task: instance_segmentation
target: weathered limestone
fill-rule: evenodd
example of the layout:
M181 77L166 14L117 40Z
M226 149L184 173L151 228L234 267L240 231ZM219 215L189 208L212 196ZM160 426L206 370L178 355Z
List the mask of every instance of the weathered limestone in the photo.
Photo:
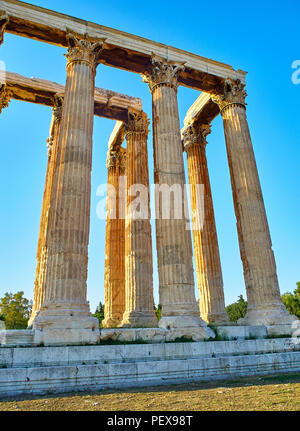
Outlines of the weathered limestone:
M185 179L177 100L178 75L184 69L183 65L167 62L159 58L153 57L151 67L143 74L143 80L148 83L152 95L153 117L154 167L154 181L157 186L166 185L171 188L175 185L181 196L181 202L175 201L174 195L170 194L171 212L167 218L163 218L164 199L156 199L156 237L158 261L160 302L162 306L162 318L159 323L159 327L180 327L184 326L197 327L206 325L200 317L195 297L192 257L192 248L191 237L184 211L185 195L184 196ZM178 217L174 214L179 211L182 214Z
M69 46L67 56L67 76L63 110L58 144L61 152L58 168L58 176L57 195L53 207L54 214L49 223L48 260L46 274L45 298L41 309L34 322L36 337L46 344L96 343L99 335L98 320L90 315L88 302L86 300L86 290L90 213L91 171L92 155L92 135L93 129L95 74L98 60L102 47L102 43L93 43L86 39L78 39L70 33L67 38Z
M247 316L238 323L245 325L268 325L290 323L297 318L288 313L281 300L276 270L276 266L260 183L246 116L245 100L246 92L241 82L228 79L225 84L223 96L217 96L212 99L219 105L223 119L227 151L236 217L241 257L243 265L248 304Z
M116 327L121 323L125 309L125 220L124 216L125 212L125 203L122 197L122 191L120 177L125 177L126 159L126 150L120 146L122 142L115 149L109 148L107 158L107 163L108 177L107 182L108 186L107 193L107 212L105 242L105 279L104 283L105 295L105 307L104 309L105 317L101 324L105 328Z
M0 86L0 114L2 113L2 109L8 107L9 103L11 99L11 92L7 85L3 84L1 85Z
M199 295L200 314L203 319L209 323L218 324L230 323L225 308L222 273L217 235L208 169L206 155L206 137L211 131L210 126L192 123L185 130L183 136L184 148L187 154L187 159L191 199L194 251ZM203 203L201 197L201 185L203 188Z
M5 347L0 349L0 398L25 394L57 393L61 392L96 390L111 388L147 386L185 383L199 381L208 381L220 379L229 379L242 376L275 374L300 373L300 345L295 345L291 339L273 339L271 340L257 340L202 342L155 344L111 345L107 346L85 346L18 348Z
M44 42L66 47L67 45L66 36L69 31L82 35L87 34L95 41L101 41L104 37L107 43L103 50L101 62L109 66L116 67L138 73L142 73L150 62L152 54L171 59L177 62L184 62L186 67L180 78L183 85L203 91L218 92L227 76L233 79L241 79L244 83L246 72L239 70L235 70L230 66L212 59L208 59L186 51L157 42L101 25L47 9L15 0L1 0L1 7L10 17L5 31L21 36L32 38Z
M0 46L3 42L4 34L6 26L9 21L9 19L8 15L4 12L1 12L0 10Z
M50 136L47 141L48 152L47 153L48 159L43 199L39 234L37 252L37 260L36 273L34 285L34 297L32 313L28 322L28 326L32 325L37 313L38 313L44 300L45 292L45 279L47 264L47 253L48 255L47 244L48 221L50 205L51 201L54 204L56 198L57 174L55 179L55 171L57 166L58 156L58 141L62 112L63 96L57 94L54 100L54 104L50 129Z
M139 37L14 0L2 0L0 15L0 46L5 31L60 46L68 46L67 87L48 81L25 77L0 71L0 113L12 98L52 106L54 94L66 92L61 124L54 115L49 143L49 156L39 235L33 312L30 321L35 330L13 334L19 343L25 336L26 344L64 344L95 343L100 340L98 321L90 316L86 293L89 228L93 114L126 122L127 143L127 192L126 219L120 216L121 204L118 195L116 220L108 217L106 230L105 313L104 326L126 326L119 333L117 329L105 329L115 337L138 340L138 336L169 341L177 337L188 337L196 340L215 336L200 317L195 298L192 259L192 246L186 209L185 182L177 102L177 88L179 84L204 91L188 112L185 134L192 198L195 255L202 317L211 323L224 324L229 323L225 311L221 267L205 151L207 126L221 110L223 118L240 247L248 296L248 313L232 331L228 326L220 327L224 334L247 334L249 324L260 325L257 333L261 334L270 329L276 334L276 325L284 333L296 317L288 315L281 301L269 230L245 112L244 71L233 71L230 66ZM148 121L139 100L105 90L95 90L94 77L101 52L101 63L142 74L149 85L153 99L154 154L157 216L156 227L162 318L158 329L153 307L152 259L147 148ZM120 175L124 173L124 150L119 145L109 147L108 181L119 194ZM204 184L204 225L201 229L200 203L195 189L197 184ZM193 371L193 363L182 365L181 373ZM108 195L108 214L113 208L113 195ZM139 204L135 203L133 186L138 186ZM165 214L165 203L169 198L171 213ZM252 367L251 363L241 361L237 366ZM144 377L138 366L135 375ZM220 360L220 374L225 367ZM286 358L279 358L284 367ZM90 370L92 375L99 370ZM176 368L173 377L178 375Z
M56 94L64 95L65 86L52 81L36 78L29 78L12 72L0 70L0 84L6 84L10 91L11 98L21 101L42 105L53 107L53 101ZM96 87L94 95L94 115L115 120L126 121L128 117L128 109L142 110L142 103L141 99L109 90Z
M153 327L157 326L157 319L154 312L153 289L153 272L151 226L150 221L149 190L148 157L147 153L148 119L146 114L132 111L129 115L126 127L127 152L126 159L127 190L125 232L125 288L126 300L125 311L121 326L140 327ZM138 198L138 205L136 202Z

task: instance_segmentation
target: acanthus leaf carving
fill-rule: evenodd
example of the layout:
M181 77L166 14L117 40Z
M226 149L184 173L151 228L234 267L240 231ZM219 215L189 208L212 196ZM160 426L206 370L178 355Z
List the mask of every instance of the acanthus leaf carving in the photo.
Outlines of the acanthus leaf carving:
M55 116L55 120L60 121L62 116L62 110L63 106L64 96L63 94L55 94L53 98L53 109L52 107L54 118Z
M247 93L245 89L245 84L239 80L235 80L227 78L224 83L224 93L220 95L212 95L211 97L214 103L216 103L219 107L221 112L228 106L233 104L237 104L241 105L246 106L245 100L247 96Z
M202 124L190 123L184 130L182 134L182 141L184 150L187 151L193 145L200 145L204 147L205 148L207 144L207 137L211 132L211 125L209 124Z
M126 136L126 138L129 134L134 133L141 133L148 134L149 132L149 126L150 122L148 118L146 113L142 112L137 112L130 110L129 109L127 123L125 124Z
M10 100L12 96L12 91L8 88L6 84L0 84L0 114L2 111L2 109L8 107Z
M122 174L123 173L125 172L126 164L126 149L122 147L118 146L118 147L111 148L108 150L107 157L107 168L108 170L112 168L119 168Z
M68 51L65 55L68 61L68 65L74 62L85 62L95 70L99 62L100 58L104 46L105 38L99 42L94 42L88 39L88 37L86 34L83 38L77 37L74 33L69 32L66 37L68 46Z
M151 93L155 87L159 85L166 85L171 87L177 90L178 86L178 77L184 69L184 64L180 64L172 61L168 61L163 59L156 56L152 56L151 61L151 65L145 71L142 75L143 82L148 83Z

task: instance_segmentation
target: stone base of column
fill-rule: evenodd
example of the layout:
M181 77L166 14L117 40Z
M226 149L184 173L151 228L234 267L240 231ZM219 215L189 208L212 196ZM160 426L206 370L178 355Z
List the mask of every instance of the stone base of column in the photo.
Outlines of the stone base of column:
M212 314L208 314L204 316L202 315L203 320L209 324L218 325L232 325L232 322L230 322L228 316L226 312L222 313Z
M207 323L199 317L196 316L181 315L177 316L163 316L159 322L159 327L165 329L174 330L172 329L182 330L185 334L198 332L202 334L202 338L215 338L215 334L213 330L207 326Z
M88 304L71 304L57 305L51 304L51 305L43 307L34 320L33 329L35 330L34 343L37 344L42 344L46 346L57 345L69 345L92 344L96 344L99 340L100 333L99 328L99 322L97 318L93 317L90 313Z
M108 318L110 319L106 319L102 320L102 327L105 328L116 328L120 326L122 321L122 318L118 319L114 319Z
M153 328L158 327L158 323L157 319L155 315L151 313L147 314L144 312L139 313L135 311L136 312L128 312L130 313L125 312L121 324L118 326L122 327L143 328Z
M297 317L292 315L288 312L283 304L275 304L277 305L272 305L268 307L265 306L261 308L249 309L248 310L244 318L238 320L238 325L267 325L265 326L280 324L291 324L298 319Z
M36 317L38 313L36 310L33 310L31 314L30 318L27 324L28 329L29 328L32 327L33 324Z

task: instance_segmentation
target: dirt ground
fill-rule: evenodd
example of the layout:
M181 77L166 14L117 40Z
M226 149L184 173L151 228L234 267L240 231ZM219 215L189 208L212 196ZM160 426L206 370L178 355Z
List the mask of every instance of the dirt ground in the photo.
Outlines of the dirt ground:
M187 384L119 390L106 390L95 392L85 392L57 395L35 396L25 396L12 399L0 400L0 411L157 411L270 411L300 411L300 374L274 377L249 378L237 380Z

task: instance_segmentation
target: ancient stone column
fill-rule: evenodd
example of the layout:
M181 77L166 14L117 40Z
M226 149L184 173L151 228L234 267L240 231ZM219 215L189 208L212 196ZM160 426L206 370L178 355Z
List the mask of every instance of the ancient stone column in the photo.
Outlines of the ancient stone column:
M121 326L140 327L157 327L157 319L154 312L153 283L152 241L151 236L148 162L147 147L148 126L149 122L145 113L140 113L130 112L126 128L127 151L126 162L127 190L125 221L125 293L126 297L125 310Z
M105 242L105 282L104 280L105 296L104 319L101 324L105 328L120 326L125 309L125 213L125 201L122 197L122 186L120 178L124 178L125 174L126 156L126 150L119 145L116 149L108 149L107 162L108 177L107 181L108 185L107 196L107 212Z
M50 128L50 136L47 141L47 145L48 149L47 153L48 159L42 207L38 242L37 253L37 260L36 273L34 285L34 298L32 312L28 322L28 326L32 325L35 318L40 309L44 299L45 291L45 279L47 263L47 243L48 219L51 199L54 203L55 201L56 191L53 185L58 181L54 181L55 177L55 170L57 165L58 155L58 140L62 111L63 96L56 95L54 99L54 103L51 123Z
M158 58L153 56L151 65L143 76L143 80L148 83L152 96L153 118L154 166L154 178L156 186L156 239L158 262L160 302L162 306L162 317L159 323L160 327L170 328L191 327L198 327L206 324L200 319L199 312L195 296L192 257L192 246L188 220L186 219L184 210L185 204L185 178L177 98L178 77L184 66ZM169 198L171 210L169 214L164 213L164 205ZM159 197L158 192L164 188L168 192L164 196L162 192ZM176 193L168 193L171 189Z
M187 160L191 199L194 251L199 295L200 316L209 323L216 324L225 324L229 322L225 307L222 272L220 258L211 189L206 156L206 148L207 142L206 137L211 131L210 125L205 125L191 124L185 131L183 136L184 148L187 154Z
M4 36L5 29L7 24L9 20L9 19L8 15L4 12L3 11L1 12L0 10L0 45L2 45Z
M41 336L41 342L49 344L96 343L99 333L98 320L91 316L86 298L90 210L91 176L95 75L98 58L102 49L102 43L93 43L86 39L77 39L73 34L68 34L67 73L64 102L59 138L60 157L58 167L58 178L56 201L51 204L53 212L49 217L49 225L48 254L45 287L45 297L40 311L34 322L36 337Z
M224 92L223 96L216 96L212 99L219 105L223 119L224 129L231 180L234 204L241 257L243 265L248 304L248 309L246 317L238 322L244 325L267 325L291 323L295 318L288 313L281 300L275 261L262 193L246 115L245 99L246 93L244 86L239 80L235 81L228 78L225 82Z
M2 109L8 107L9 103L11 99L11 91L7 86L6 84L0 84L0 114L2 113Z

